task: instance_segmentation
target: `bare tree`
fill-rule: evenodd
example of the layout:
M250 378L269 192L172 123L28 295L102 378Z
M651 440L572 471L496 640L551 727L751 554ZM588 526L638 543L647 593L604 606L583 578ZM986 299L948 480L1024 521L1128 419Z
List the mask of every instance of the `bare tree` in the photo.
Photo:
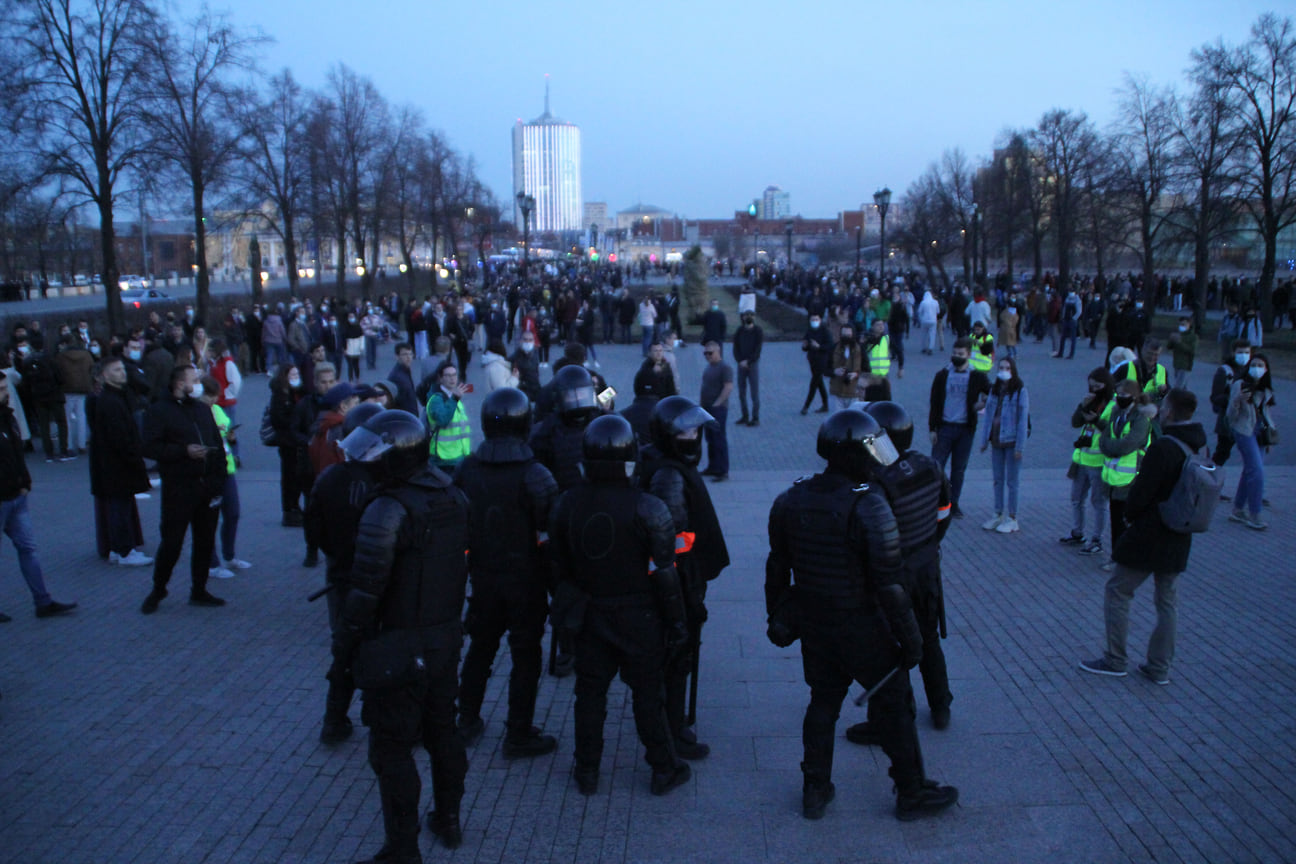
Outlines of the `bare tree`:
M1079 188L1095 154L1098 135L1085 113L1053 109L1045 113L1032 135L1032 142L1040 157L1043 174L1039 179L1046 186L1052 214L1058 269L1058 285L1064 288L1069 284L1072 270L1071 258L1075 242L1080 193Z
M360 76L348 67L340 64L329 72L328 100L331 110L323 143L327 154L326 164L333 175L327 180L334 188L342 222L353 244L358 266L362 267L362 292L368 298L372 281L375 252L368 244L376 239L371 232L374 222L375 180L381 176L384 153L381 143L389 131L389 114L386 102L371 80ZM339 251L339 290L344 283L346 266L344 248Z
M236 94L230 74L253 69L256 51L266 38L239 32L224 15L215 15L205 8L179 32L168 22L158 21L149 43L155 71L150 100L145 103L144 120L154 131L150 151L186 180L189 187L193 212L196 273L196 318L205 321L210 298L210 276L207 265L205 200L210 189L228 179L228 172L239 149L239 128L234 121Z
M964 271L964 280L970 285L975 283L975 262L971 259L973 231L972 227L973 211L975 206L973 184L976 170L960 147L944 151L938 169L934 176L936 198L940 208L942 221L958 233L961 249Z
M1028 210L1027 194L1032 160L1024 133L1009 130L1003 135L986 172L979 199L983 206L987 246L993 246L1001 251L1004 258L1007 282L1012 283L1014 271L1014 253L1023 231L1024 221L1023 216Z
M942 199L939 165L933 164L907 189L903 199L904 224L897 229L895 243L911 255L918 257L926 272L929 285L936 285L938 275L940 284L947 288L951 283L944 266L944 258L959 245L952 240L958 236Z
M262 98L247 92L239 101L239 123L245 156L242 179L249 206L261 212L270 229L281 238L291 293L296 295L299 283L299 262L296 232L303 213L307 191L309 150L307 143L310 114L310 99L286 68L269 80L267 90Z
M1222 45L1204 46L1193 53L1194 64L1210 65L1238 96L1243 148L1236 154L1245 158L1249 170L1240 172L1244 202L1257 224L1265 249L1259 285L1262 319L1272 325L1272 293L1276 264L1277 238L1280 231L1296 222L1296 32L1293 20L1266 13L1251 27L1251 37L1245 45L1230 50Z
M18 0L17 38L20 43L25 92L30 96L41 132L41 150L48 171L67 177L97 206L100 220L100 242L109 327L115 332L123 330L124 318L120 300L114 226L114 196L120 176L139 157L145 144L146 128L138 121L148 79L150 55L143 37L154 29L155 11L143 0Z
M1156 277L1156 255L1165 229L1173 215L1165 199L1173 180L1175 131L1173 120L1173 96L1168 89L1153 88L1146 80L1127 75L1118 96L1118 118L1113 126L1108 153L1112 160L1114 201L1109 204L1123 204L1137 228L1137 251L1141 258L1144 286L1152 286ZM1090 218L1097 229L1103 215L1103 211L1093 211Z

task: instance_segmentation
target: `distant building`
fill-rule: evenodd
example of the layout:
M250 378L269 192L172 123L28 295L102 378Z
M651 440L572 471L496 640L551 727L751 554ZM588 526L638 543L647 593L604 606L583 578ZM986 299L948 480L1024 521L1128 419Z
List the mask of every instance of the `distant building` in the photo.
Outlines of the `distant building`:
M601 232L605 232L613 227L609 221L608 206L606 202L584 202L583 207L582 230L588 231L591 227L595 227Z
M512 132L514 219L520 230L523 226L523 215L515 200L520 192L534 196L535 205L530 224L531 230L537 233L579 231L586 227L583 221L581 179L581 144L579 127L555 117L550 113L548 81L546 79L545 110L541 117L529 122L517 121Z
M786 218L791 215L790 194L784 191L778 186L771 185L764 190L758 209L758 217L768 220Z

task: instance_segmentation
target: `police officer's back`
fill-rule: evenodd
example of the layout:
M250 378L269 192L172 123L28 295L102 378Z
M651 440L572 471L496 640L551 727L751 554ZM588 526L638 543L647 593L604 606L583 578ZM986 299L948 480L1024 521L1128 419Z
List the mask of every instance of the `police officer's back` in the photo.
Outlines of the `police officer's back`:
M599 412L595 396L594 385L589 372L580 366L568 365L559 370L551 383L553 411L532 432L528 442L537 460L548 468L563 491L581 483L580 469L582 438L585 427Z
M660 500L630 485L639 453L633 431L623 417L608 415L592 421L583 436L583 464L589 482L562 493L550 518L550 537L558 587L554 602L555 625L576 631L575 779L582 794L596 793L603 747L602 732L609 684L618 671L631 690L635 721L653 771L652 792L661 795L686 781L692 772L674 755L662 705L663 671L667 644L678 648L687 638L678 578L674 568L674 530L669 511Z
M881 467L896 461L896 450L874 419L859 410L847 409L832 414L820 428L817 450L829 462L826 472L799 481L775 500L769 515L770 552L766 567L766 598L771 642L784 647L801 637L805 678L812 691L803 726L803 815L819 819L836 792L831 781L833 738L841 704L853 680L876 690L877 723L897 791L897 817L908 819L949 806L957 800L957 791L926 780L923 773L907 673L922 657L922 640L904 587L897 524L883 494L867 481Z
M427 822L443 844L453 849L460 844L459 809L466 766L465 748L454 727L454 704L462 634L460 622L467 582L468 502L445 474L427 464L428 436L419 418L399 410L386 410L367 421L363 428L374 435L372 447L362 458L377 457L380 482L359 523L354 561L333 646L335 662L353 671L356 685L365 691L362 721L370 728L369 761L377 776L383 803L386 854L393 860L418 860L418 804L421 782L410 749L420 742L431 753L435 808Z
M516 388L501 388L487 395L481 410L481 426L486 440L458 467L454 483L467 494L471 509L471 524L469 565L473 592L465 625L472 640L463 664L459 700L459 728L469 744L485 729L480 714L487 680L502 637L507 630L512 661L504 755L508 758L542 755L556 749L556 740L532 727L542 658L541 645L547 611L548 575L537 541L539 532L547 531L549 514L560 491L550 471L536 460L526 441L531 425L531 405L526 395Z

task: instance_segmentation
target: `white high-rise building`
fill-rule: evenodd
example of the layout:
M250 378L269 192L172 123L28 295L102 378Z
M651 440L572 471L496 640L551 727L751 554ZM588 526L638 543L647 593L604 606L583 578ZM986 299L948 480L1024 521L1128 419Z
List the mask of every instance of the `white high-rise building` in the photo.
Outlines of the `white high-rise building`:
M516 200L518 193L524 192L534 197L535 203L530 222L531 230L538 233L582 230L581 151L579 126L554 117L550 112L548 82L546 79L545 110L540 117L530 122L518 121L513 130L513 166L514 218L519 230L523 227L522 214Z

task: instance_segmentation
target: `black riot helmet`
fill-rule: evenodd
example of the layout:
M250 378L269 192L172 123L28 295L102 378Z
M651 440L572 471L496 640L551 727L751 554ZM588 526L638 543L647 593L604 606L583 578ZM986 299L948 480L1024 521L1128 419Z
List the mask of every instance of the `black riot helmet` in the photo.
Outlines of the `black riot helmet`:
M420 419L406 411L395 409L385 409L374 415L341 442L342 449L355 461L379 464L383 475L390 479L409 479L427 463L429 436Z
M382 406L373 402L361 402L348 411L342 425L342 437L344 438L356 429L361 427L364 423L377 414L384 410Z
M849 408L834 412L820 427L817 440L817 453L828 461L828 467L860 482L870 478L876 468L890 465L898 459L898 453L886 433L873 417L858 409Z
M701 456L701 427L715 420L711 415L687 397L675 395L661 400L654 407L650 422L650 433L653 444L665 455L673 456L690 465L697 465Z
M481 408L481 428L486 439L510 437L526 440L530 431L532 418L530 399L521 391L512 387L503 387L493 391L486 396Z
M592 378L589 373L582 365L567 365L554 374L552 383L554 411L565 424L572 426L583 426L599 414Z
M885 431L899 452L907 452L912 446L914 428L912 418L901 404L891 401L870 402L864 409L867 414L873 417Z
M634 473L638 456L638 444L636 436L630 424L620 415L611 414L598 417L589 423L584 432L582 441L583 468L587 478L593 482L609 483L613 482L626 483Z

